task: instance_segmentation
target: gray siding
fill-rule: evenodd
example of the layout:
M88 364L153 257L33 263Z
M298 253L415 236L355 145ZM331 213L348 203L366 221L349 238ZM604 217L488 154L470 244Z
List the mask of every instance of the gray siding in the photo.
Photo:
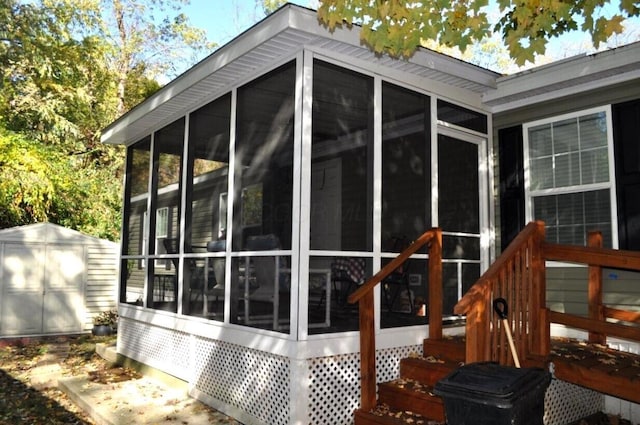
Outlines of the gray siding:
M497 140L497 131L502 128L505 128L527 122L599 106L623 102L640 98L640 85L637 80L628 82L582 93L571 96L542 103L533 103L528 106L493 115L494 140Z
M547 267L547 305L551 310L583 316L588 315L588 302L587 298L588 284L588 269L584 267ZM625 271L604 269L603 274L603 296L605 305L626 310L640 311L640 273Z
M87 277L85 297L85 301L86 315L84 323L84 330L90 330L93 325L92 320L95 315L102 311L116 308L117 293L118 249L115 243L106 242L99 244L91 244L87 246Z

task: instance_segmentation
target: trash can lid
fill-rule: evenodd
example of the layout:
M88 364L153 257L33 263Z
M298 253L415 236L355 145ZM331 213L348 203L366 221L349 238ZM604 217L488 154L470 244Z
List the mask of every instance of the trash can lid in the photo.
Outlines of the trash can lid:
M512 399L540 384L544 384L545 390L550 380L550 374L545 370L538 368L519 368L503 366L496 363L482 362L469 364L459 368L438 382L434 389L437 395L445 396L450 394L463 395L467 397L501 399Z

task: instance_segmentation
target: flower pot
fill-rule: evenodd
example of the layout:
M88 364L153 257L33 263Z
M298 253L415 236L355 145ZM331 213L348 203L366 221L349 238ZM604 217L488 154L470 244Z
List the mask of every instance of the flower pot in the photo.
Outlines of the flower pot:
M114 332L113 331L112 327L109 325L94 325L92 329L92 334L96 336L105 336L110 335Z

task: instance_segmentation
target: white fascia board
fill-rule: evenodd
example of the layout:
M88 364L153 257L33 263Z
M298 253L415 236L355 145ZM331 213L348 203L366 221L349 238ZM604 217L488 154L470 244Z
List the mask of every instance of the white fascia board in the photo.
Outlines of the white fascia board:
M343 26L331 31L319 23L316 11L289 4L250 28L226 45L217 50L143 102L105 128L102 133L101 142L112 144L126 144L135 142L130 127L146 118L156 110L167 106L169 102L199 82L209 77L217 71L232 63L267 41L288 30L300 31L299 48L316 37L363 49L369 49L360 39L360 29L356 26ZM495 81L499 74L431 50L420 48L406 62L485 87L489 90L495 89ZM363 60L366 69L375 69L377 61ZM464 90L442 83L435 83L443 86L445 92L450 89L457 91ZM371 51L371 57L377 56Z
M425 67L426 67L463 79L477 83L485 86L489 89L496 89L496 79L502 75L495 72L447 55L425 48L419 48L409 61Z
M622 47L593 54L570 58L556 62L509 76L498 78L496 90L486 92L483 96L483 102L494 113L501 112L532 103L560 98L564 96L635 79L640 71L640 42Z

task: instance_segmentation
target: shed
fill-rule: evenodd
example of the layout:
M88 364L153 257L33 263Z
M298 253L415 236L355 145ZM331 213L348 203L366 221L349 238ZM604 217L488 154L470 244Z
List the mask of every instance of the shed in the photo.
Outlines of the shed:
M100 239L51 223L39 223L0 230L0 337L88 332L92 325L92 319L95 314L115 307L117 286L117 263L118 247L116 243Z

